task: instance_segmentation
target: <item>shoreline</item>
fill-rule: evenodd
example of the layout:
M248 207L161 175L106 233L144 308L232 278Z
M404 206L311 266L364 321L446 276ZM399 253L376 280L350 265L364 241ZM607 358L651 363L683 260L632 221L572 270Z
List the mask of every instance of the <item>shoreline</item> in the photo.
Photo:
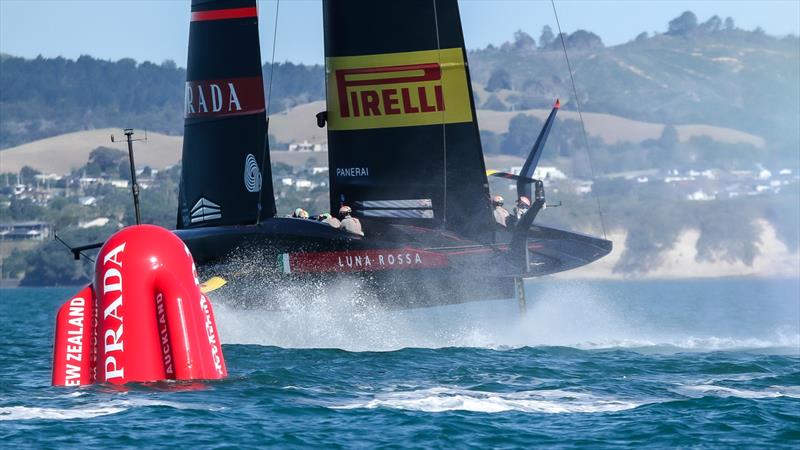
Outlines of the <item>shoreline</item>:
M592 264L569 271L551 275L550 277L567 280L592 279L603 280L667 280L690 279L749 278L769 279L773 278L788 279L800 279L800 252L792 252L779 240L773 227L766 220L758 220L757 224L762 230L757 245L760 251L749 266L740 261L733 262L721 261L697 261L696 244L700 236L700 231L693 229L683 231L671 248L662 253L663 263L656 269L643 273L615 273L614 268L625 249L626 231L613 229L608 238L615 243L612 252L604 258Z

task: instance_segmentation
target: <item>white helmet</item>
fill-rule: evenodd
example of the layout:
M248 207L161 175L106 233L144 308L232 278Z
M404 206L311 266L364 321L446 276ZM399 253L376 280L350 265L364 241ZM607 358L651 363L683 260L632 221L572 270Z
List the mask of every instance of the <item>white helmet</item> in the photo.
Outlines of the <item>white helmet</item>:
M494 206L503 206L504 202L504 201L503 197L499 195L495 195L493 198L493 202Z

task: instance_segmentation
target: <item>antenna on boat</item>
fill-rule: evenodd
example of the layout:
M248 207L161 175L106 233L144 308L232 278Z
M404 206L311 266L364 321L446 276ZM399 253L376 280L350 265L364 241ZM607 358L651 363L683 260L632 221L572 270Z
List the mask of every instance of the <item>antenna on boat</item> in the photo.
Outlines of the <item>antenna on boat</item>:
M133 128L125 128L123 132L126 138L128 149L130 167L131 177L131 186L134 203L135 217L137 226L141 224L141 219L139 201L139 195L140 189L137 181L133 150L133 141L147 141L147 133L146 129L144 138L134 139L132 137L134 133ZM114 135L112 133L111 138L112 143L116 142Z

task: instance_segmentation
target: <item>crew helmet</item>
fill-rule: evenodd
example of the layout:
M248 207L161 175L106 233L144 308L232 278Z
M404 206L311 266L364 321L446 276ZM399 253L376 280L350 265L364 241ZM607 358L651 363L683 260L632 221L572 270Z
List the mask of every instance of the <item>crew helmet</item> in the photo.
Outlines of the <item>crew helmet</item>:
M301 208L296 208L294 212L293 217L307 219L309 216L308 212Z
M352 208L346 205L342 205L339 210L339 214L340 216L344 216L348 215L352 213Z
M518 205L523 205L527 207L529 207L531 206L531 202L529 198L525 196L520 196L519 200L518 201Z
M503 197L499 195L495 195L493 198L493 202L494 206L503 206L504 202L504 201Z

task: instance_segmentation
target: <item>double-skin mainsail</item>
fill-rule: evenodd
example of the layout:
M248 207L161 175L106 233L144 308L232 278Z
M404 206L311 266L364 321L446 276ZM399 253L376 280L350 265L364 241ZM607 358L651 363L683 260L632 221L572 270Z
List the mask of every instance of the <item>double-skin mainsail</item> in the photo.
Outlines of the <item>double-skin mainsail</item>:
M177 229L227 225L255 224L263 218L275 216L275 205L271 177L263 81L259 42L256 0L192 0L184 111L185 123L182 159L182 168Z
M331 209L335 211L343 204L351 205L358 216L384 218L390 221L412 221L429 228L443 227L478 242L490 242L493 231L488 188L458 7L456 0L423 0L392 2L361 0L323 0L327 89L327 111Z

